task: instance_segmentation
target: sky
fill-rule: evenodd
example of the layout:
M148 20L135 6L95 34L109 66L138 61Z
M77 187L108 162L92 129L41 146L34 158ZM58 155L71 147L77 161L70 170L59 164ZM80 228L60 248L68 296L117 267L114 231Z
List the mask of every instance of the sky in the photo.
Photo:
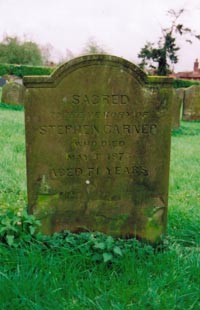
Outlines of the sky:
M97 44L103 47L109 54L119 56L138 64L139 60L137 56L141 49L147 41L156 43L162 34L161 28L170 26L171 21L166 12L171 9L178 10L184 8L185 11L180 20L184 25L194 30L198 34L200 34L200 0L0 0L0 41L6 35L19 37L34 41L43 46L48 45L53 47L54 51L51 57L55 60L61 59L67 56L70 52L75 56L79 56L90 39L95 40ZM181 48L179 52L179 63L174 66L174 71L192 71L194 60L200 57L200 41L194 39L193 44L188 44L182 39L178 39L178 43Z

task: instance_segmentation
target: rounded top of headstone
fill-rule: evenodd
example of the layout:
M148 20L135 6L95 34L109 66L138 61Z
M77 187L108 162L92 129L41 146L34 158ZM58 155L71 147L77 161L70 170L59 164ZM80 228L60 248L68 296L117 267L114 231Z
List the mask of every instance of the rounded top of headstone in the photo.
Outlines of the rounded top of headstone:
M12 88L17 89L22 89L24 86L21 84L14 81L10 81L12 82L6 83L3 87L3 89L8 89Z
M91 66L107 66L118 67L121 72L125 71L136 78L138 82L142 85L146 83L147 79L147 75L137 66L129 61L117 56L100 54L93 54L91 55L86 55L79 57L73 59L63 64L54 71L51 76L25 76L23 79L24 85L28 87L43 87L55 87L60 81L64 77L69 74L69 73L81 68Z
M18 83L14 82L10 82L10 83L5 84L2 89L2 96L1 100L3 103L14 104L23 104L25 87L22 85Z

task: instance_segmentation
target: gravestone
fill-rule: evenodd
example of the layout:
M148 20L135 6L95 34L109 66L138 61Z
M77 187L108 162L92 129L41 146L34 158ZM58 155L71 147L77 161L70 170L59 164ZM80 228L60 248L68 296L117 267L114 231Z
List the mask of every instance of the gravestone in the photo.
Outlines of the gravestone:
M166 227L170 151L171 116L172 88L172 78L149 78L135 65L121 58L107 55L91 55L74 59L58 68L50 77L24 77L24 85L26 86L25 113L27 160L28 200L29 211L42 221L41 231L47 235L56 231L68 230L72 232L91 231L98 231L120 237L137 237L155 243L165 231Z
M193 85L193 86L186 88L185 92L183 108L183 120L190 121L199 121L200 119L200 85Z
M23 80L20 78L16 78L14 81L14 82L19 84L22 85L23 85Z
M184 93L185 89L183 88L173 89L173 95L172 112L172 129L179 129L180 127L180 122L182 109L184 97Z
M4 103L8 104L23 105L24 99L24 93L25 89L24 86L19 84L19 83L12 82L3 86L2 91L2 96L1 101Z
M0 87L3 87L7 82L5 78L1 77L0 78Z

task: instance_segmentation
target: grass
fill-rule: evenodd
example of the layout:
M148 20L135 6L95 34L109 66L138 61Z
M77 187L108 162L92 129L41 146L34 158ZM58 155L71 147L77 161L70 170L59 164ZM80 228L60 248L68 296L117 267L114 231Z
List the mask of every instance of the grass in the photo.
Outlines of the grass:
M198 150L199 149L200 127L200 122L182 122L181 128L176 132L174 132L172 138L171 161L169 196L169 227L168 231L170 235L175 236L182 239L183 242L189 243L195 242L200 243L200 236L199 232L200 216L199 210L200 204L200 194L199 190L200 186L199 170L200 164L200 158Z
M17 208L26 207L26 203L27 199L26 189L25 154L25 145L24 118L24 113L21 111L9 109L7 105L0 105L0 150L0 169L1 173L0 186L0 204L4 206L8 206L11 208Z
M198 310L200 306L200 236L199 232L200 222L199 208L200 204L200 182L199 173L200 159L199 155L200 123L181 122L181 129L172 133L171 163L169 197L168 233L165 238L163 248L154 249L147 245L132 241L131 250L126 249L124 255L107 264L102 261L96 262L86 246L65 247L57 241L50 246L46 243L39 242L17 248L10 247L0 244L0 310L7 310L89 310L170 310ZM27 199L26 192L24 126L24 113L1 106L0 111L0 169L1 173L0 186L0 204L2 208L16 209L25 208ZM124 241L125 247L128 246L128 241Z

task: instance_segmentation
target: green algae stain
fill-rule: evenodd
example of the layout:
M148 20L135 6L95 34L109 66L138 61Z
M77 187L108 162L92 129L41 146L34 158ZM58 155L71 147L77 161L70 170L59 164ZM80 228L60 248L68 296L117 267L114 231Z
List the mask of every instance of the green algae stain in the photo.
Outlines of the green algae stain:
M149 208L145 211L146 219L146 224L143 230L143 234L145 239L146 239L152 243L155 243L160 240L161 236L163 235L165 231L164 218L165 208L163 207L152 207L151 209Z

